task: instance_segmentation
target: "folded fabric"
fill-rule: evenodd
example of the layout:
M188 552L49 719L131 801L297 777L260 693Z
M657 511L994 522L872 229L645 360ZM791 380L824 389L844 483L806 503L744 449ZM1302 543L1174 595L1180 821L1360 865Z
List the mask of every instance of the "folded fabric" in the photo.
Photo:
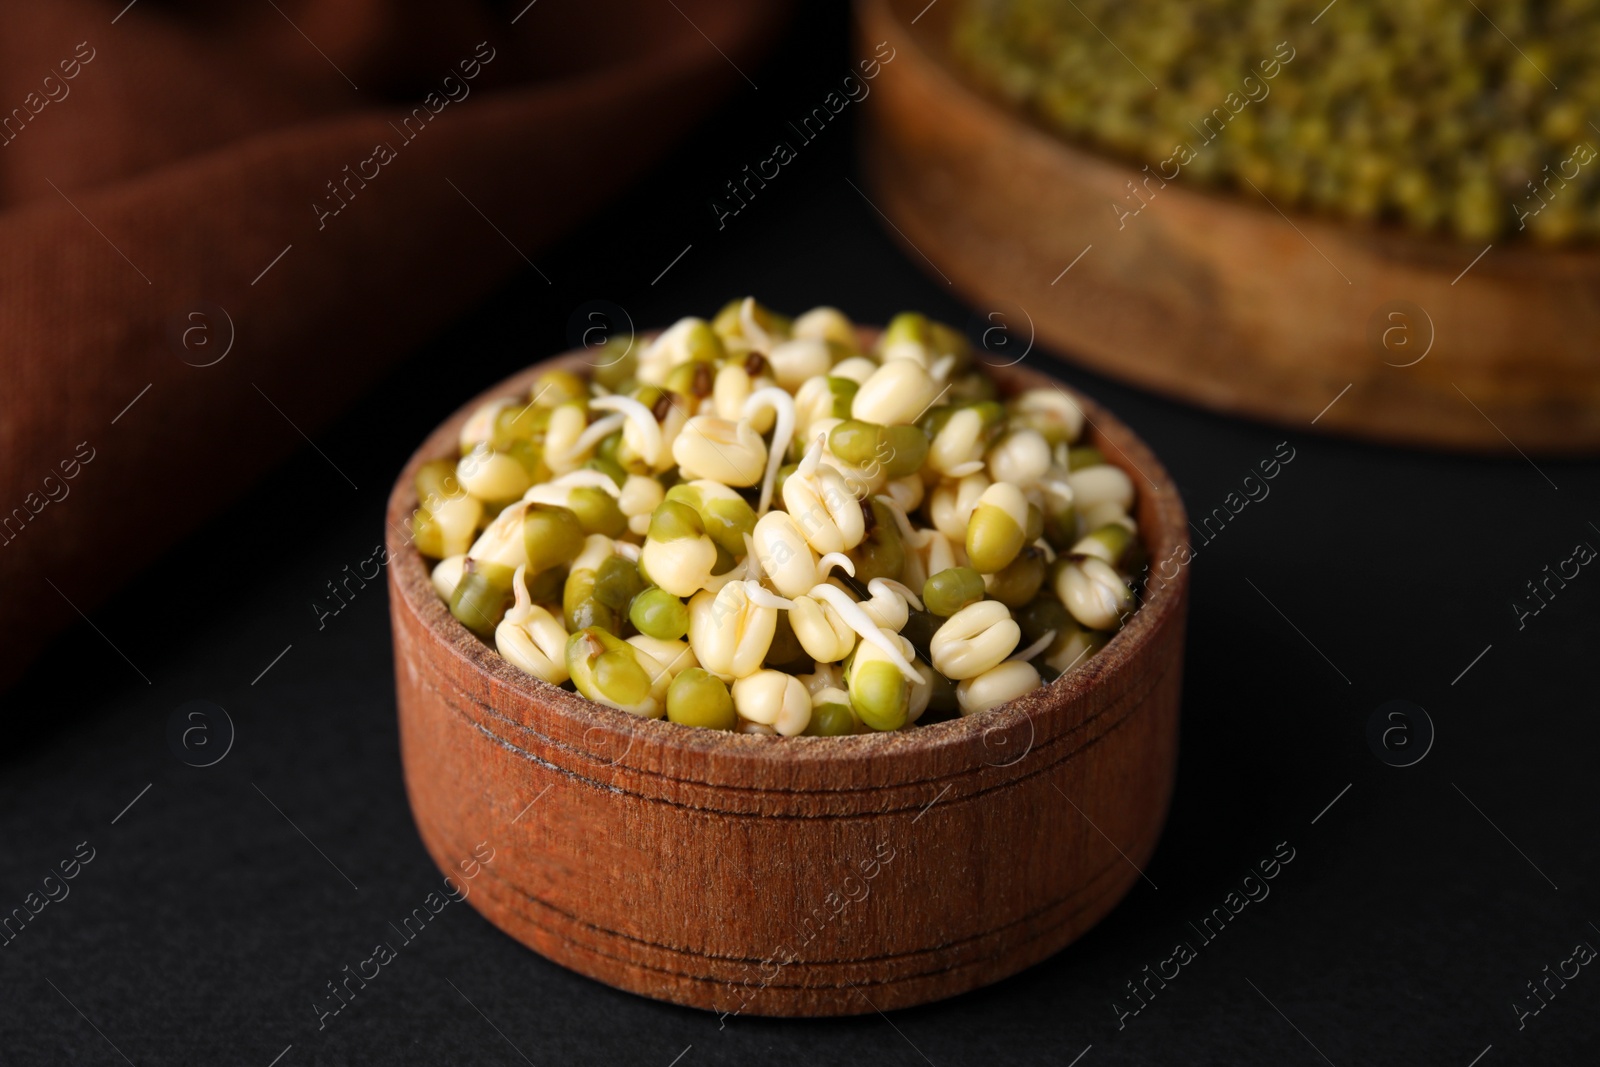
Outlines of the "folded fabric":
M375 377L383 367L440 328L637 175L731 87L778 26L784 6L685 1L428 5L414 0L265 0L221 10L196 2L58 0L9 12L0 50L0 359L0 686L9 685L46 642L303 441Z

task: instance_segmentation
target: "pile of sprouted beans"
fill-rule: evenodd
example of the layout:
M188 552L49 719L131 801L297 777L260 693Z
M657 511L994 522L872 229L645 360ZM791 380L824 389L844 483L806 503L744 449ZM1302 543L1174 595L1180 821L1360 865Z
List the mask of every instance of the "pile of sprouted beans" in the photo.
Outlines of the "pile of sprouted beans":
M870 347L843 313L823 306L789 320L748 299L729 303L714 319L684 318L648 343L617 339L570 368L545 372L527 395L501 398L476 409L460 431L460 459L427 462L416 475L415 545L432 561L432 583L456 619L533 677L627 712L691 726L764 734L830 736L891 730L996 708L1071 670L1102 647L1133 611L1144 557L1131 516L1135 487L1096 448L1077 445L1085 417L1060 388L1036 388L1002 400L960 333L915 313L899 314Z

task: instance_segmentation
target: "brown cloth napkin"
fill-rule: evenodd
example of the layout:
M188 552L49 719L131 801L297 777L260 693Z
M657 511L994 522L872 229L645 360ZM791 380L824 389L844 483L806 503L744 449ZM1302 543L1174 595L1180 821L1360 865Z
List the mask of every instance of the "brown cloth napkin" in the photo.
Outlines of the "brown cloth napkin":
M384 365L433 333L628 182L729 89L780 24L783 5L686 0L421 3L416 0L253 0L237 3L55 0L11 9L0 37L0 615L0 687L11 684L44 643L288 453L377 376Z

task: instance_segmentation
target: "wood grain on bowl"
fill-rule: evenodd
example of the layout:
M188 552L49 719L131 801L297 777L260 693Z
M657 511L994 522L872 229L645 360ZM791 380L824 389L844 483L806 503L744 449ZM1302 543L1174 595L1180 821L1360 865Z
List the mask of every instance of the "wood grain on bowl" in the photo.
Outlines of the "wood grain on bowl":
M428 438L400 475L387 507L389 570L402 756L408 794L422 841L442 870L452 872L485 840L495 851L467 898L490 921L543 956L607 984L655 998L722 1012L802 1016L855 1014L925 1003L996 981L1056 952L1103 917L1142 875L1163 824L1174 776L1187 594L1187 568L1155 590L1105 649L1053 684L982 715L897 732L836 738L755 736L689 728L599 706L520 672L458 623L432 589L426 562L408 543L405 523L418 502L411 481L421 462L456 455L458 428L474 406L491 397L523 394L542 370L583 361L570 355L511 377L457 413ZM1188 539L1179 493L1149 449L1107 411L1076 395L1092 423L1087 438L1133 477L1139 492L1135 516L1152 560L1175 558ZM1004 392L1052 383L1014 366L995 371Z
M1182 173L1169 182L1140 169L1067 144L965 84L946 49L957 0L857 0L863 55L887 40L895 52L866 101L861 143L873 198L921 264L925 259L982 310L1030 320L1042 341L1099 372L1222 412L1379 441L1490 452L1593 453L1600 440L1600 250L1550 250L1510 239L1486 248L1279 210L1263 197L1204 192Z

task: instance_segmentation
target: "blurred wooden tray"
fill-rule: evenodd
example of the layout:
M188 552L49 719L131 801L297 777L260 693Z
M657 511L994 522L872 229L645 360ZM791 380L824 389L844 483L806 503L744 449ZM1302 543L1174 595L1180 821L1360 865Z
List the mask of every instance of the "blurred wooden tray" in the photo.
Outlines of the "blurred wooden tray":
M1199 191L1181 175L1160 188L1139 215L1119 221L1112 204L1130 205L1127 183L1145 174L1061 141L963 83L950 60L946 43L958 0L857 0L858 31L866 54L885 40L896 50L867 97L862 147L871 194L919 262L927 261L983 314L1000 312L1014 337L1029 334L1088 368L1213 410L1384 442L1488 452L1591 453L1600 449L1600 252L1552 251L1506 240L1488 248L1278 210L1263 198Z

